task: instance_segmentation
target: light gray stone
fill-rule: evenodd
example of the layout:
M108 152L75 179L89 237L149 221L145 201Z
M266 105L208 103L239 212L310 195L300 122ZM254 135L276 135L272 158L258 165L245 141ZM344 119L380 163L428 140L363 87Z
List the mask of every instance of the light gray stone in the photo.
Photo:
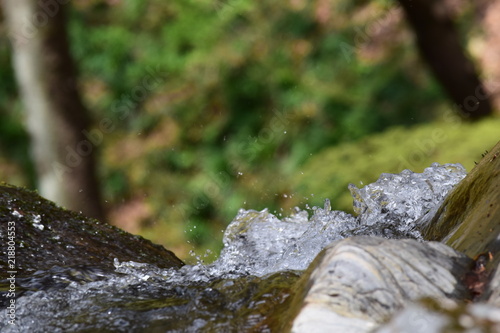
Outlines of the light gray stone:
M440 243L427 243L414 240L393 240L362 236L347 239L333 243L322 252L321 257L313 262L314 267L309 277L302 308L294 320L292 332L296 333L320 331L329 325L332 330L349 327L348 332L367 332L390 318L393 313L402 308L410 301L425 297L440 299L461 300L466 299L467 291L461 282L461 278L471 263L471 259Z

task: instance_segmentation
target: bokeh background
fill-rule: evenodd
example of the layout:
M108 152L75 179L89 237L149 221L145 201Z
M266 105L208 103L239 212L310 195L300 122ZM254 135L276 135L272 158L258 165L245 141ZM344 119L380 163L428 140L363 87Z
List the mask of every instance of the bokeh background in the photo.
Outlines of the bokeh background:
M398 2L389 1L306 0L170 0L82 0L63 5L67 18L65 27L71 55L77 68L77 87L91 120L88 130L98 131L104 119L112 120L114 127L94 143L100 198L108 222L135 234L139 234L174 251L179 257L190 262L197 256L208 262L214 259L222 246L223 230L241 208L261 210L267 208L279 216L288 215L294 207L310 210L330 197L333 208L352 212L348 184L362 185L375 181L381 173L397 173L407 168L419 173L432 163L461 163L470 171L483 153L499 140L500 126L496 89L500 85L497 25L500 20L498 1L443 1L444 10L453 20L464 52L474 65L478 76L488 89L492 105L492 114L471 121L460 113L419 53L414 32ZM39 186L31 147L33 140L26 125L26 113L13 66L12 35L3 11L0 26L0 181L35 189Z

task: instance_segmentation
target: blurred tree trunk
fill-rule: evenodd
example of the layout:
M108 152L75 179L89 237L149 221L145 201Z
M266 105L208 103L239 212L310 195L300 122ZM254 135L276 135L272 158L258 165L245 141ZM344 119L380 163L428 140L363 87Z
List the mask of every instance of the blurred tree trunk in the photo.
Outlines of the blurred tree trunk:
M26 124L31 137L32 152L37 171L38 185L41 195L58 203L66 208L103 220L104 216L95 169L94 146L84 135L90 123L87 113L77 89L75 66L70 54L66 29L65 10L69 2L52 0L45 1L33 0L1 0L8 27L8 32L13 48L13 61L21 97L26 111Z
M482 42L480 47L476 49L474 53L478 58L485 76L485 85L491 97L492 102L494 106L495 112L500 113L500 0L483 0L475 3L479 20L478 24L483 28Z
M460 44L460 39L452 19L452 14L444 0L399 0L405 12L406 16L416 35L418 47L423 58L430 67L436 77L456 106L461 110L460 113L465 119L476 120L493 113L489 97L477 75L472 63L465 54Z

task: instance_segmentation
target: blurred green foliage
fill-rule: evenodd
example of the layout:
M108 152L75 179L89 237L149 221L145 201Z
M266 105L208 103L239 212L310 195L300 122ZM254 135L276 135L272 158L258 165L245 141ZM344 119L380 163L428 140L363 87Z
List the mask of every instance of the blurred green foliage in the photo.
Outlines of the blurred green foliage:
M34 186L35 182L35 175L33 165L28 153L29 147L29 138L23 125L20 104L17 98L17 93L15 80L13 70L11 66L11 52L7 36L1 33L4 29L0 24L0 131L0 177L0 181L7 181L24 186Z
M395 125L408 126L433 120L446 105L445 98L416 55L412 39L396 7L389 1L319 1L181 0L131 0L115 1L94 0L74 3L69 22L71 45L80 70L82 93L97 125L104 118L113 120L114 130L106 135L102 146L100 172L107 206L113 223L134 230L127 221L140 226L139 232L156 242L164 244L182 257L190 250L220 249L222 231L240 207L280 212L315 200L309 194L338 200L340 207L347 208L345 183L364 179L368 181L382 172L398 172L389 161L403 153L414 139L407 130L395 129L384 135L371 136ZM13 78L4 48L0 48L0 73L5 74L0 91L0 112L4 112L15 97ZM9 126L18 135L24 135L19 125ZM414 130L424 136L432 127ZM16 143L15 149L24 150L27 144ZM135 213L126 209L133 201ZM338 145L337 150L321 150ZM304 165L313 154L317 156ZM371 165L369 172L362 168Z
M444 118L436 122L407 128L398 126L390 129L383 133L373 135L354 143L343 143L324 150L313 157L301 168L301 174L292 181L297 192L314 194L313 204L320 206L325 198L331 199L332 208L352 212L352 198L347 188L349 183L361 187L377 180L382 173L399 173L406 168L416 172L421 172L435 162L442 163L461 163L469 172L481 158L483 153L494 146L499 139L500 118L492 119L486 119L476 124L464 123L456 118Z

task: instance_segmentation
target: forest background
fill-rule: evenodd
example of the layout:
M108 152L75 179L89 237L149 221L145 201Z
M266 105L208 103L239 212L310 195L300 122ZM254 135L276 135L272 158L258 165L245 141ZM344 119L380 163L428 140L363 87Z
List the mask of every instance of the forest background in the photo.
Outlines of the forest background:
M205 261L213 261L222 245L223 230L240 209L268 209L279 217L291 215L294 207L312 210L329 197L333 208L352 212L352 200L346 185L353 183L359 187L374 181L383 173L398 173L405 169L420 172L432 163L461 163L470 171L483 152L499 140L498 93L500 79L497 25L500 20L500 7L497 1L445 1L445 9L453 16L464 51L472 61L492 100L493 114L472 122L457 110L418 52L414 34L399 4L392 1L302 0L277 1L219 0L89 0L72 2L67 8L67 28L70 50L78 69L78 88L92 120L87 136L97 153L97 175L107 222L161 244L189 262L202 255ZM37 175L30 150L31 141L26 127L23 103L17 87L7 24L0 22L0 101L0 181L37 189ZM111 122L103 128L104 119Z

